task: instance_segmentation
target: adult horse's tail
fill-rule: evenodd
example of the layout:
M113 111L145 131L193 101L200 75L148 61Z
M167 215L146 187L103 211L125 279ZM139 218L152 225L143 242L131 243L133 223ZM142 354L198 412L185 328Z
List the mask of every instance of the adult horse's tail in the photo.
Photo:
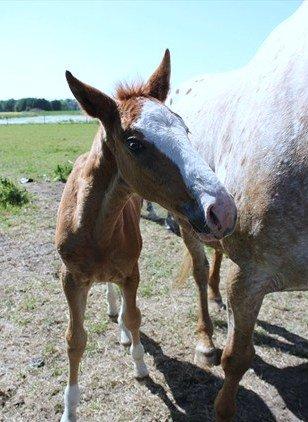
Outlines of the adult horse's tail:
M189 277L190 276L193 264L192 263L192 259L190 254L187 248L184 245L184 254L180 271L174 283L174 287L180 287L184 285Z

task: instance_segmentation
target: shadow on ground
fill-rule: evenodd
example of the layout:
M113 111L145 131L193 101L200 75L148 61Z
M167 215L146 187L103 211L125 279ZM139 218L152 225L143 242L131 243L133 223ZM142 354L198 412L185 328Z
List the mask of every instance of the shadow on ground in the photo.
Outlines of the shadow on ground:
M256 374L265 381L275 387L285 403L288 409L300 420L308 420L308 363L304 363L297 366L293 366L285 367L281 369L269 364L256 355L252 366ZM268 333L278 335L286 340L288 343L283 342L266 335L255 333L255 344L259 345L264 344L268 347L278 349L285 353L303 358L308 358L308 341L302 337L292 333L282 327L277 326L264 321L259 320L257 324L267 331Z
M153 356L156 368L162 373L173 395L174 403L168 396L164 388L156 383L150 378L143 381L149 390L163 401L170 411L170 415L173 421L214 421L214 417L213 406L215 398L222 385L222 379L202 369L191 363L167 356L159 345L155 341L142 333L142 342L145 348L146 352ZM241 387L240 390L240 400L237 421L275 421L275 419L267 406L259 396L251 391ZM241 402L245 403L242 409Z
M222 385L222 378L204 370L191 363L173 358L165 354L159 344L144 334L142 334L142 342L147 353L153 356L156 368L163 374L166 382L171 390L174 402L168 395L165 389L150 378L143 381L149 390L163 401L168 408L173 421L214 421L213 405L216 396ZM300 420L308 420L308 408L307 404L308 390L308 364L303 364L296 366L280 369L267 363L256 355L252 367L257 376L275 387L289 410ZM304 338L294 334L283 328L263 321L258 321L258 325L271 334L275 334L284 338L288 343L283 342L268 335L255 333L255 344L268 346L299 357L307 357L308 343ZM276 420L265 402L254 392L240 386L238 397L238 404L237 421L272 421ZM219 326L226 331L228 325L224 323Z

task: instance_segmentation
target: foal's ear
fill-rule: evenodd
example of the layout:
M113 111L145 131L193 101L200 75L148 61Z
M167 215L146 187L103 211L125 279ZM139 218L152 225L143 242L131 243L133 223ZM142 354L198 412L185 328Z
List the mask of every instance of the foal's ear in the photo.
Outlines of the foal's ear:
M102 122L107 132L108 131L112 131L116 129L118 124L120 127L120 119L118 109L115 101L111 98L100 91L82 82L76 78L68 71L66 71L66 78L69 86L73 94L86 113L92 117L97 118Z
M170 76L171 72L170 55L170 50L166 49L163 59L159 66L149 79L146 85L146 90L149 95L157 99L162 102L166 100L170 87Z

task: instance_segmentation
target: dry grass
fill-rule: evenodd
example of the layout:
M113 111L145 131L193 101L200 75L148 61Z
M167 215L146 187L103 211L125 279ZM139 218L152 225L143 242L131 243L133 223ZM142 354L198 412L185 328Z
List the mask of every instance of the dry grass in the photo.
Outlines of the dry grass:
M209 373L193 365L193 354L196 338L194 332L196 316L196 293L192 280L183 290L172 290L172 284L181 260L181 240L170 234L161 226L142 220L144 247L141 260L141 284L139 292L139 303L143 314L142 337L151 376L147 381L139 382L134 379L129 351L119 345L117 326L107 318L103 286L95 286L92 290L88 305L86 325L89 332L89 340L80 375L82 398L79 412L81 421L213 421L213 401L222 382L222 372L219 367ZM62 394L66 381L67 364L65 351L64 332L67 320L67 308L60 284L56 276L59 262L53 243L56 210L63 185L59 183L35 183L28 187L35 198L35 206L0 232L0 264L2 271L0 317L1 346L0 351L0 421L55 421L60 419L62 408ZM252 368L244 377L238 400L238 421L291 421L308 420L308 373L307 366L308 344L304 337L307 332L307 293L282 293L268 296L264 302L255 334L257 355ZM215 329L216 344L222 348L226 337L226 314L213 308L212 313Z

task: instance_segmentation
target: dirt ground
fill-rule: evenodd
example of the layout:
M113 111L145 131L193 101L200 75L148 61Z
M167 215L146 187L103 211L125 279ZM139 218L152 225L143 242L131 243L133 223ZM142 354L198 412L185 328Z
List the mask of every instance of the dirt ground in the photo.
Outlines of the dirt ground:
M139 303L142 313L142 339L146 352L145 360L150 370L150 378L141 382L134 379L129 351L119 344L117 324L109 320L106 314L105 287L100 285L93 287L89 300L86 321L89 338L81 369L80 380L82 396L79 408L80 421L213 421L213 402L222 382L223 373L220 366L208 372L194 365L193 354L196 341L195 330L197 298L192 279L182 290L173 289L172 284L181 261L182 251L181 240L154 223L142 220L144 247L141 259L141 285L139 291ZM0 230L0 263L2 278L0 289L0 421L56 421L60 419L62 408L62 394L66 383L67 365L64 336L67 320L67 307L57 275L59 259L53 245L56 212L63 186L59 183L34 183L26 187L34 196L35 206L16 219L13 225ZM238 410L237 421L308 421L308 343L306 339L308 323L307 307L308 297L305 292L270 294L264 302L255 331L256 356L252 367L243 378L238 396ZM215 341L220 348L224 345L227 328L225 311L211 309L215 330ZM224 280L222 276L222 293L225 298ZM229 263L225 259L223 273Z

